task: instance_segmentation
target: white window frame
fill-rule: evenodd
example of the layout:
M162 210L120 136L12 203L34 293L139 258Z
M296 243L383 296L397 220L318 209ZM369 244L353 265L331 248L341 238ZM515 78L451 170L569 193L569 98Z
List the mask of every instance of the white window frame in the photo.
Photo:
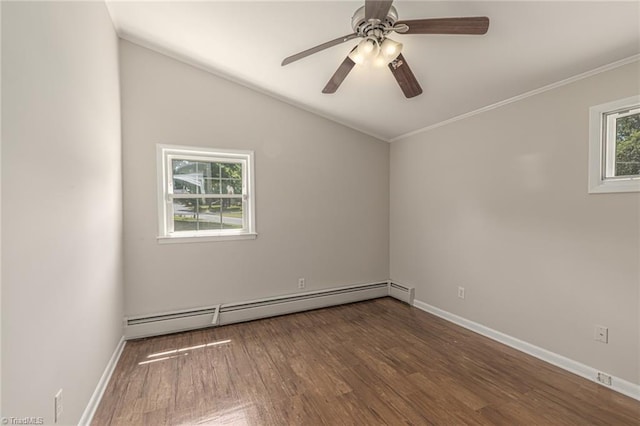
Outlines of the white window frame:
M590 108L589 129L589 193L607 193L640 192L640 176L623 176L615 177L613 171L615 167L615 126L611 127L612 121L615 125L615 119L622 117L631 110L636 111L640 106L640 94L626 98L595 106Z
M230 150L172 145L157 144L157 155L158 231L157 239L159 243L176 243L255 239L257 235L255 228L255 205L254 152L243 150ZM172 160L176 158L195 161L243 163L242 185L243 229L229 229L173 232L173 189ZM230 198L225 194L216 194L216 198ZM192 197L197 198L199 194L193 194ZM183 193L179 197L184 198Z

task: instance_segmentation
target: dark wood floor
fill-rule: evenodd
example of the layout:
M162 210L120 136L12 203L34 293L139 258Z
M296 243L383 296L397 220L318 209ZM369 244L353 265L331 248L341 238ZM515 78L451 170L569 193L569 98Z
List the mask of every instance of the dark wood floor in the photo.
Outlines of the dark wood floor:
M169 424L328 425L428 424L573 425L640 425L640 403L610 390L392 299L385 298L371 301L246 323L128 342L94 418L94 425Z

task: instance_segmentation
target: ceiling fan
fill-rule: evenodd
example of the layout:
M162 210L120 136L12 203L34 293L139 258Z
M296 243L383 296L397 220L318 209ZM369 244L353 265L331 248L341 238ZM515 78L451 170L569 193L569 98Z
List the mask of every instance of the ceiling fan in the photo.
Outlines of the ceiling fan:
M489 25L489 17L461 17L406 20L398 21L398 15L396 9L392 6L393 0L365 0L365 5L356 10L352 18L353 33L324 43L285 58L282 62L283 66L323 50L356 38L362 39L357 46L353 48L323 89L322 93L335 93L355 64L372 63L377 66L387 64L407 99L422 94L422 89L401 52L402 45L386 37L393 32L404 34L454 34L481 35L487 32Z

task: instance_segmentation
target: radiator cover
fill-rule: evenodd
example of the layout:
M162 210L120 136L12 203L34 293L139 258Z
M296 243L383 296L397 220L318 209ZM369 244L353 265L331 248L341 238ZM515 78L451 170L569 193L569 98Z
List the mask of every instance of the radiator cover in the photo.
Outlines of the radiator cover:
M378 282L380 283L363 284L316 291L286 295L250 301L215 305L149 315L133 316L125 318L125 339L133 339L171 333L214 326L230 324L286 314L389 296L396 298L410 304L413 300L413 289L397 284L389 282Z

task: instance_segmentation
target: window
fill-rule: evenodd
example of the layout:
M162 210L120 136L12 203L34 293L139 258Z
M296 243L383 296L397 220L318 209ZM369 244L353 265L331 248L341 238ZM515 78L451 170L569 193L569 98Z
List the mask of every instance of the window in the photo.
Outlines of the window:
M253 151L236 151L180 146L157 145L158 177L159 242L208 241L255 238L255 213L253 184Z
M589 193L615 192L640 192L640 95L596 106L590 108Z

